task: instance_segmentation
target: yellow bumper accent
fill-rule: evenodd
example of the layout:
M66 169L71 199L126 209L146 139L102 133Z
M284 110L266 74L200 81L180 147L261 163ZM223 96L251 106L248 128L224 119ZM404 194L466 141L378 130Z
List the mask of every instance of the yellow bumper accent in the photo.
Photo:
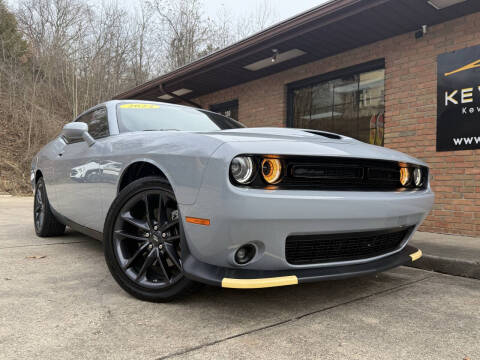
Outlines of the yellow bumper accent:
M298 278L295 276L284 276L282 277L265 278L253 279L243 279L223 278L222 283L222 287L227 288L248 289L261 288L282 286L293 285L298 285Z
M423 251L419 250L418 251L412 254L410 254L410 256L412 260L412 262L417 260L422 257L422 252Z

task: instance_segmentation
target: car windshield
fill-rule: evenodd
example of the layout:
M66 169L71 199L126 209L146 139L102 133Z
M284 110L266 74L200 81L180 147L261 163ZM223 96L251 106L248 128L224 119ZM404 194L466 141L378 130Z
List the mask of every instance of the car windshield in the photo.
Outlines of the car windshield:
M120 132L147 131L167 131L171 130L184 131L213 131L246 127L240 123L230 118L212 112L194 108L175 106L157 103L121 103L117 105L117 114L118 124Z

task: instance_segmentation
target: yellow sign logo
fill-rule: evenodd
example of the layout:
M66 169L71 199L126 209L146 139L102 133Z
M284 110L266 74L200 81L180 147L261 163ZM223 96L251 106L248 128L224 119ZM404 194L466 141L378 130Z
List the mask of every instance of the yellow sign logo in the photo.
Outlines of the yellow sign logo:
M454 74L468 70L480 67L480 59L471 63L460 68L444 74L447 77Z
M129 104L124 104L120 105L120 108L139 109L157 109L161 107L158 105L152 104L148 104L142 103L144 104L131 103L127 103Z

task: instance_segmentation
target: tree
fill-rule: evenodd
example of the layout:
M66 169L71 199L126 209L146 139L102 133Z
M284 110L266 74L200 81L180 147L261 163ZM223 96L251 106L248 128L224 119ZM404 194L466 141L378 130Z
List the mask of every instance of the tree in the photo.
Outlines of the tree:
M31 159L40 147L57 135L63 124L73 120L79 113L100 102L111 99L115 95L162 73L175 69L220 49L230 44L246 34L259 30L274 18L267 5L260 5L257 16L250 14L240 19L224 10L224 14L212 19L204 15L202 0L141 0L135 3L134 11L122 7L114 0L96 4L87 0L17 0L17 8L13 12L0 0L0 135L3 139L0 143L0 170L1 174L0 191L19 192L29 192L29 170Z
M272 3L266 0L264 0L257 4L256 7L246 14L237 18L236 27L234 32L235 36L235 41L238 41L247 37L255 33L260 31L273 24L277 20L277 15L273 6L272 7Z
M166 0L154 0L149 3L153 10L157 16L156 28L157 32L157 43L165 56L163 62L164 70L169 71L179 68L195 60L205 54L205 50L208 49L214 33L214 23L209 19L204 17L201 10L201 2L198 0L179 0L174 2L170 2Z
M202 2L198 0L178 0L173 2L166 0L152 0L148 3L157 17L152 19L155 25L158 47L164 55L163 71L171 71L187 64L199 58L210 54L263 29L274 22L276 15L274 10L269 1L265 0L257 5L255 9L241 16L233 16L223 5L214 19L206 17L202 11Z
M19 59L27 52L27 43L23 40L20 32L18 31L16 18L12 13L8 11L2 0L0 0L0 40L1 58L4 62L8 59Z

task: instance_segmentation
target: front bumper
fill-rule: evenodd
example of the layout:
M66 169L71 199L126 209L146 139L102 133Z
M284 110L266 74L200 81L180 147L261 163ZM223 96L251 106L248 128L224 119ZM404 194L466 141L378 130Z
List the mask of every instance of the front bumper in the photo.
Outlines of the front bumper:
M334 266L310 269L304 269L273 271L251 270L227 268L220 267L200 262L190 255L185 260L183 264L184 271L187 277L193 280L215 286L219 286L227 288L249 289L291 285L295 285L300 283L313 282L322 280L339 279L347 278L379 272L410 263L419 259L422 255L422 251L410 246L406 246L400 251L392 255L366 263L341 266Z
M415 231L427 215L433 203L433 193L429 190L406 192L349 192L261 190L239 189L227 184L223 187L202 188L194 205L179 205L181 212L184 216L209 219L211 225L207 226L183 222L185 235L190 254L200 262L223 268L236 268L244 270L275 271L350 265L373 261L378 258L369 258L358 260L324 264L320 263L300 265L293 265L286 260L285 251L286 238L292 235L335 234L372 231L413 226ZM234 260L234 252L241 246L252 242L257 248L257 254L251 262L243 266L237 265ZM414 232L413 230L394 252L400 251L407 243ZM383 257L393 253L386 253Z
M217 285L240 287L243 282L247 287L274 284L292 283L353 276L385 270L411 261L410 255L418 251L406 244L432 208L434 195L430 188L420 190L398 191L336 191L269 189L257 189L233 186L229 179L229 164L231 159L243 151L230 144L214 154L210 159L203 174L202 182L193 204L178 203L183 220L184 237L188 251L184 253L184 268L188 276L199 281ZM340 260L308 263L290 263L286 257L286 239L290 236L343 234L382 231L397 228L409 228L413 229L396 247L379 255L371 255L344 261ZM332 153L330 148L324 144L308 154L348 156L356 149L359 157L371 158L363 146L346 152L343 145ZM234 254L244 244L253 244L257 249L255 257L245 266L235 263ZM275 143L252 142L247 145L251 153L270 153L264 151ZM295 149L295 143L282 143L285 153L302 155L301 149ZM208 226L185 222L186 217L208 219ZM377 154L379 149L366 147ZM396 153L390 157L404 156ZM336 154L337 150L344 155Z

